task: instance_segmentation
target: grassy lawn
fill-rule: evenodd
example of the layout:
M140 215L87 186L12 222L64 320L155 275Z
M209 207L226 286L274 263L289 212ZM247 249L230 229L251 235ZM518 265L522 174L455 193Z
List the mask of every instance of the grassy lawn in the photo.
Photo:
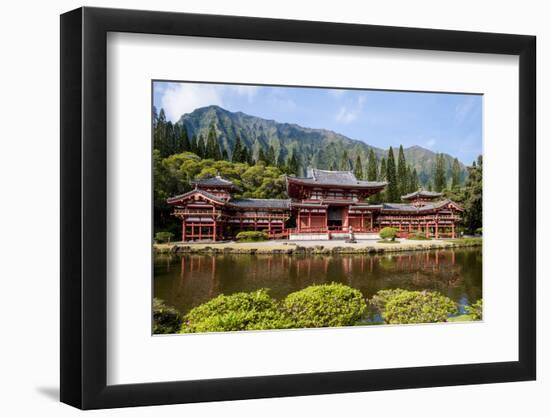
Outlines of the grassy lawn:
M447 322L462 322L475 321L472 315L466 314L448 318Z

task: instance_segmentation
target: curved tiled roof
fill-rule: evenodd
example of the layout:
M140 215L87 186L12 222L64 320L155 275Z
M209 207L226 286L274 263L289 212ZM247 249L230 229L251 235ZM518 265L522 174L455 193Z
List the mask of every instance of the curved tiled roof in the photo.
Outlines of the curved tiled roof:
M406 200L408 200L419 197L420 198L434 198L441 197L442 193L423 190L424 189L421 189L416 191L402 196L401 199Z
M201 187L201 186L224 187L235 187L235 186L231 181L221 177L222 176L216 175L218 176L202 179L198 179L190 181L191 184Z
M307 177L287 177L289 180L305 184L316 185L330 185L350 187L351 186L369 188L378 188L386 186L387 182L377 182L358 180L351 171L331 171L312 168L307 168Z
M167 203L170 204L174 204L178 202L180 200L184 198L193 194L198 193L202 195L207 198L222 204L226 204L226 201L214 195L209 193L206 191L199 189L195 189L184 193L167 199Z
M239 199L231 200L229 204L235 207L240 208L263 208L286 209L290 209L290 199L265 199L245 198Z

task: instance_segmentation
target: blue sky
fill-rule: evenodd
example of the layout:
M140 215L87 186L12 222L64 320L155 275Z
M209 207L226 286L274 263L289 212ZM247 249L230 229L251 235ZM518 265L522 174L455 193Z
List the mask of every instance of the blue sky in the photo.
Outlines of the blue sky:
M230 111L241 111L248 114L280 122L295 123L305 127L328 129L381 148L418 145L436 152L444 152L457 157L465 164L471 164L482 152L482 96L476 95L359 90L233 85L168 82L154 82L153 103L158 109L163 108L169 120L176 121L183 114L208 105L218 105Z

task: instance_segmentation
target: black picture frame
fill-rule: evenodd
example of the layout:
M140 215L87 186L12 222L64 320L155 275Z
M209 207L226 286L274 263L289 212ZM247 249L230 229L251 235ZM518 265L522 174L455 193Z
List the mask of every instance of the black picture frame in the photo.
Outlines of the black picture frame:
M273 19L96 8L84 7L61 15L61 361L61 401L79 408L88 409L336 393L534 380L536 376L536 229L536 38L532 36ZM107 122L106 99L107 94L106 51L108 32L119 32L344 45L516 55L519 59L519 307L519 361L506 362L266 376L119 385L107 386L107 304L106 244L107 234Z

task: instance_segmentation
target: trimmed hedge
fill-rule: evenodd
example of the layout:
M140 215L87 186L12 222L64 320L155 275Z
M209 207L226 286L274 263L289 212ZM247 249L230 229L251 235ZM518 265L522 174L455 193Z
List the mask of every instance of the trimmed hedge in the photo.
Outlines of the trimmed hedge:
M162 232L157 232L155 235L155 241L158 243L167 243L171 241L172 238L173 240L174 235L173 233L166 231L160 231Z
M183 321L179 313L175 308L168 306L161 300L157 298L153 298L153 334L168 334L177 333L182 325Z
M248 293L241 292L227 296L222 294L207 302L191 310L185 317L185 322L181 329L181 333L210 332L274 329L288 328L292 327L292 322L285 317L278 309L278 303L270 296L265 288L254 292Z
M476 301L476 302L469 306L465 306L466 313L472 316L472 320L482 320L483 316L483 301L484 300L480 299Z
M383 316L385 322L389 324L402 324L423 323L446 322L448 317L458 312L457 304L453 301L437 292L419 291L404 291L388 298L385 305Z
M237 233L236 238L238 242L252 242L263 241L268 240L268 234L264 232L260 231L242 231L242 232Z
M431 240L431 238L427 237L426 236L424 233L420 232L417 232L412 235L408 237L408 240Z
M379 234L381 239L394 241L397 235L397 231L395 228L389 227L383 227L385 228L381 229Z
M322 285L314 285L288 295L283 301L282 305L284 312L294 321L294 327L304 328L313 327L325 327L348 326L353 325L362 318L367 309L366 302L360 291L338 283L333 283Z

